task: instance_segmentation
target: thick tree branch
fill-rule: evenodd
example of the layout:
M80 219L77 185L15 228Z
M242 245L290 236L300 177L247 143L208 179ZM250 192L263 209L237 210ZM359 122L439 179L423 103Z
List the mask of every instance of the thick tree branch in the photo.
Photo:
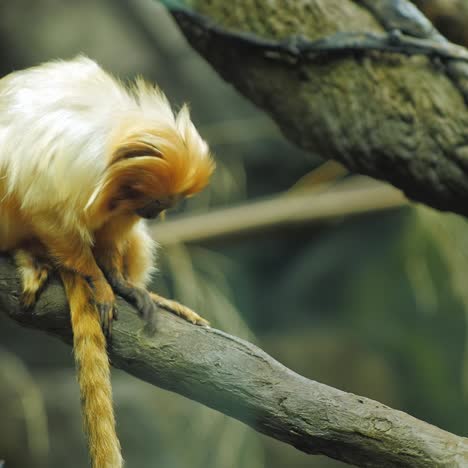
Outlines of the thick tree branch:
M367 8L373 2L344 0L288 0L265 2L242 0L236 1L236 8L227 8L224 0L197 0L193 3L198 13L210 18L210 29L195 23L175 9L176 20L192 46L198 50L226 80L234 84L240 91L272 116L289 139L305 149L318 153L324 157L340 161L352 170L391 182L412 198L441 209L468 215L468 113L464 100L466 85L466 63L455 60L435 61L421 55L410 57L394 53L364 51L321 55L313 61L290 63L266 58L262 50L222 39L213 32L213 21L221 29L253 35L267 41L284 41L288 38L303 37L312 42L350 32L380 34L395 24L383 25L375 10ZM407 15L404 25L395 13L394 22L405 32L418 31L418 37L429 39L443 49L448 42L417 16ZM406 0L380 0L374 3L393 11L396 5L410 5Z
M157 332L153 337L145 332L135 312L124 301L119 301L119 321L115 324L110 356L114 365L150 383L178 393L240 420L263 433L294 446L309 454L322 454L363 467L463 467L468 465L468 440L449 433L371 400L341 391L307 379L286 368L254 345L220 331L193 326L167 313L161 313ZM54 279L45 290L33 313L24 313L18 306L18 282L14 266L7 257L0 258L0 308L12 318L26 326L43 330L70 342L71 336L66 300L60 283Z

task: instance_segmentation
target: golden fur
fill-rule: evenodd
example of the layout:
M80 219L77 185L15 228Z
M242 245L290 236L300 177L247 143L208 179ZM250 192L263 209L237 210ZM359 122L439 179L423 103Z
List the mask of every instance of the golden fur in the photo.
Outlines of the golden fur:
M92 464L94 468L117 468L123 466L119 442L116 436L104 332L110 334L116 292L133 302L142 316L150 319L155 304L200 325L208 323L190 309L143 289L151 273L154 247L141 216L151 217L185 197L193 195L205 187L214 169L214 163L207 146L196 130L184 105L176 117L162 92L139 78L131 88L125 88L90 59L79 57L73 60L52 62L14 73L0 79L0 251L14 251L23 283L23 302L26 307L33 305L37 294L46 280L50 267L57 268L63 280L70 305L76 363Z

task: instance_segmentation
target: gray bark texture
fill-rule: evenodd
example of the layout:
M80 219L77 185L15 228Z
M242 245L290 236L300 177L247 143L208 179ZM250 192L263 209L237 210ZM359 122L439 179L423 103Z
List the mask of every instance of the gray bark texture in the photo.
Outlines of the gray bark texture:
M407 55L372 51L319 54L316 58L297 63L289 63L265 57L257 48L237 47L235 41L226 42L183 19L175 13L176 20L189 42L223 77L274 119L288 139L303 148L327 158L342 161L350 170L388 181L403 190L409 197L440 209L468 215L468 111L459 85L453 77L456 67L466 69L466 63L440 60L420 55ZM224 0L193 0L192 4L196 11L226 30L249 33L264 39L282 39L299 35L313 41L341 32L386 33L382 19L375 16L379 11L391 11L394 4L409 4L404 0L355 1L347 0L238 0L233 4ZM412 23L409 17L398 17L406 34L417 33L442 44L444 39L422 21Z
M372 400L341 391L302 377L279 363L256 346L215 329L197 327L165 312L161 312L156 333L149 334L133 309L123 301L118 300L119 320L115 322L109 354L113 365L141 379L168 390L176 392L244 422L256 430L311 454L323 454L362 467L468 467L468 439L457 436ZM25 326L45 331L71 344L71 333L67 303L62 286L58 280L52 278L33 311L25 312L19 307L18 298L20 288L13 262L5 257L0 257L0 310Z

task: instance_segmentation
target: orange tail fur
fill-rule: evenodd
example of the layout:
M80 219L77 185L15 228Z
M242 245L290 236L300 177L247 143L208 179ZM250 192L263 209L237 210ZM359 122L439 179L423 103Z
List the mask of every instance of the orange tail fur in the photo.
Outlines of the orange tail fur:
M112 393L110 379L110 367L106 349L106 341L100 326L98 314L90 301L89 286L84 279L70 272L62 272L61 274L69 302L74 340L74 353L80 390L85 432L88 438L88 445L93 468L119 468L123 466L120 444L115 431L115 421L112 403Z

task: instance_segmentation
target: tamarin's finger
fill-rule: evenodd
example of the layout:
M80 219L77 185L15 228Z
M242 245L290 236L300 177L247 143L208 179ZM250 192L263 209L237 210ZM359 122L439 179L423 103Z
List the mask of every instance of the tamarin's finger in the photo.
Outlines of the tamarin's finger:
M173 300L167 299L155 293L150 292L150 295L157 305L159 307L178 316L191 323L201 326L210 327L210 323L194 311L188 307Z

